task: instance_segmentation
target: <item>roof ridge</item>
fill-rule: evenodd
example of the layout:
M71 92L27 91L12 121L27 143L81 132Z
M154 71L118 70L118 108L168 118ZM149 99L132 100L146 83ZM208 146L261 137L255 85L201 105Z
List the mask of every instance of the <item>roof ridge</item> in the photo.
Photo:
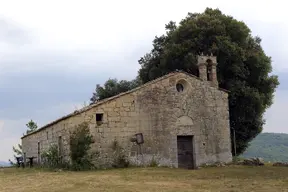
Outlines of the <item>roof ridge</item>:
M85 107L82 107L82 108L78 110L74 110L73 112L59 118L43 126L37 130L28 134L24 135L21 139L38 132L50 126L68 118L84 112L95 107L112 100L120 97L127 94L132 93L138 90L148 86L156 82L160 81L178 73L182 73L199 80L203 81L203 80L199 78L199 77L182 70L177 70L170 72L160 77L145 83L133 89L123 92L111 97L103 99L97 102ZM225 89L217 88L222 91L229 92Z
M43 126L35 131L32 132L21 137L21 139L38 132L50 126L68 118L84 112L97 106L112 100L120 97L127 94L135 92L135 91L143 88L154 83L169 77L173 75L175 75L175 73L184 73L179 71L178 71L174 71L167 74L155 79L145 83L144 84L137 87L128 91L120 93L114 96L107 98L106 98L88 106L82 108L78 110L74 110L73 112L63 116Z

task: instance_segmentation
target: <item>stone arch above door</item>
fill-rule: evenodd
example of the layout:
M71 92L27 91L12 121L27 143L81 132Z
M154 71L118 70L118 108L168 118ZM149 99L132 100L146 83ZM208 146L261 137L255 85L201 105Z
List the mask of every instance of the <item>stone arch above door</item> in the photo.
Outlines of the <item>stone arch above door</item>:
M193 125L193 119L192 121L191 117L187 116L183 116L179 117L176 121L176 126L189 126Z

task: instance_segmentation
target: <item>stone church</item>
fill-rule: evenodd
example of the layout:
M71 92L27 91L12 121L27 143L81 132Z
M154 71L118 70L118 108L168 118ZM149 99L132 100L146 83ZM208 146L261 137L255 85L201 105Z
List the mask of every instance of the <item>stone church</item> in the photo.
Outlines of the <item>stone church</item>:
M77 125L85 121L89 123L90 131L95 140L92 149L99 151L108 158L112 143L116 140L124 148L131 163L143 165L150 163L152 159L162 166L166 166L182 168L196 168L203 163L232 162L229 118L228 97L228 92L219 88L218 85L216 68L217 64L216 57L200 55L198 58L199 77L184 72L178 71L173 72L147 83L137 88L103 100L89 106L73 112L46 125L34 132L22 137L22 143L24 158L31 157L36 157L36 162L41 163L41 153L47 149L53 143L58 145L60 155L69 159L69 130L71 130Z

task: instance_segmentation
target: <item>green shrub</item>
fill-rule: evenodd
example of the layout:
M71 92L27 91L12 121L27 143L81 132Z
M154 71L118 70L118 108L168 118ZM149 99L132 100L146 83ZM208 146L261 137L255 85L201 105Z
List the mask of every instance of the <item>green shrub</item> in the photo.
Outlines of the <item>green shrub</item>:
M238 156L234 156L231 163L234 164L236 164L244 160L244 158Z
M91 148L91 144L95 143L94 142L93 137L90 133L89 127L87 122L83 122L75 127L75 129L70 135L70 153L71 163L72 169L76 171L93 169L94 167L92 162L93 156L92 152L89 155L89 151Z
M153 156L149 164L149 167L158 167L159 164L158 163L154 156Z
M125 150L119 145L118 141L115 140L112 145L112 148L114 152L113 151L113 156L112 167L117 168L125 168L129 166L130 162L128 160L127 156L125 154Z
M42 166L48 168L68 168L68 163L64 162L59 154L58 145L54 144L52 144L48 149L41 154L42 162Z

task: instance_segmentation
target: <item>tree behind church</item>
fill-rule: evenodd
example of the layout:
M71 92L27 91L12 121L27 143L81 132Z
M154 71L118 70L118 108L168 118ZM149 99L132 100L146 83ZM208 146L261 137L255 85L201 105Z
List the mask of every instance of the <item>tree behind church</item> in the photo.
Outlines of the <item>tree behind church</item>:
M154 38L152 51L140 58L139 63L141 67L136 78L137 83L132 86L126 86L123 90L117 80L108 80L102 88L99 84L90 101L101 100L131 89L137 85L153 80L177 69L182 70L198 76L198 69L196 65L196 56L202 53L207 54L213 54L217 56L217 74L219 83L219 87L229 90L229 99L230 121L231 128L236 130L237 153L240 154L247 148L249 142L262 131L264 123L263 114L272 104L273 96L276 88L279 84L277 76L269 75L272 71L271 58L267 56L261 46L261 38L251 36L251 31L244 22L238 21L232 17L223 14L220 10L207 8L203 13L188 13L187 17L180 22L178 26L172 21L165 26L166 34Z
M37 130L38 129L38 125L32 120L30 120L26 125L27 129L26 134L32 133L33 132Z
M187 17L180 22L178 26L172 21L166 25L166 34L159 37L154 38L152 51L142 57L139 61L141 68L139 71L139 76L144 83L159 77L177 69L182 70L197 75L198 71L196 64L196 56L203 52L206 54L213 54L217 56L217 74L220 87L230 91L229 95L230 127L236 130L237 151L240 155L247 147L249 142L262 131L264 123L263 115L267 108L271 106L275 89L279 84L277 76L269 75L272 71L271 58L266 55L261 46L261 39L258 37L253 37L250 30L245 23L235 20L233 17L222 14L221 10L208 8L202 13L188 13Z
M119 80L116 79L109 79L105 82L103 86L102 86L98 84L97 83L95 91L90 99L90 104L92 104L100 100L111 97L120 93L128 91L135 88L141 84L141 82L139 78L137 78L130 81L124 80L117 81Z

